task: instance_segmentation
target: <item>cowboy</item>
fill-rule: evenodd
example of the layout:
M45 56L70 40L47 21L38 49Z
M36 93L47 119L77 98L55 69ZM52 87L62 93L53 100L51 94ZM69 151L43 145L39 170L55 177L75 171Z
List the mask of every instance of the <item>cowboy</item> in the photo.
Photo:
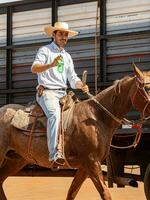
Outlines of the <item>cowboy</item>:
M47 118L47 139L49 154L49 162L55 162L59 164L64 164L65 159L61 152L57 149L58 143L58 133L60 120L61 110L59 102L60 98L66 95L67 84L67 80L69 81L71 88L76 89L81 89L85 93L89 91L88 86L82 83L82 82L75 72L74 67L73 61L69 53L66 52L64 48L67 43L68 39L78 34L78 32L70 30L67 23L63 22L57 22L52 26L45 26L44 30L48 36L53 38L53 41L49 44L40 48L38 51L34 61L31 68L32 73L36 73L38 77L38 82L36 99L38 103L42 108Z

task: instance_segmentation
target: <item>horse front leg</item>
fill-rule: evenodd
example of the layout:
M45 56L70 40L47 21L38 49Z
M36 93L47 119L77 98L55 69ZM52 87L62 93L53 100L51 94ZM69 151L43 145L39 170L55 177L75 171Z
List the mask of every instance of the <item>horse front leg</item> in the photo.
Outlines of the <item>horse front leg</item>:
M80 168L76 173L71 185L68 192L66 200L74 200L78 192L81 187L82 183L84 182L87 177L87 172L84 170L86 169Z
M105 184L102 172L100 163L97 161L96 161L92 163L88 163L87 168L88 166L88 172L91 179L100 195L103 200L112 200L110 193L106 185Z

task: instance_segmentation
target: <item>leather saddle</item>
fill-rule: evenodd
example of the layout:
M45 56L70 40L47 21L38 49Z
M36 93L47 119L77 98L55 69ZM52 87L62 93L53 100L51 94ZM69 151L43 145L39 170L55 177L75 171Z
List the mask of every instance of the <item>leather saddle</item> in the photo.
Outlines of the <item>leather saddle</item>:
M16 112L12 120L11 125L20 130L23 131L24 134L29 135L30 135L31 131L33 132L33 137L46 136L47 119L41 107L36 102L36 104L26 108L24 110L20 109L17 111ZM60 99L60 104L62 109L63 115L63 129L66 130L69 126L71 122L73 115L74 108L76 103L79 102L77 98L73 92L71 90L68 94Z

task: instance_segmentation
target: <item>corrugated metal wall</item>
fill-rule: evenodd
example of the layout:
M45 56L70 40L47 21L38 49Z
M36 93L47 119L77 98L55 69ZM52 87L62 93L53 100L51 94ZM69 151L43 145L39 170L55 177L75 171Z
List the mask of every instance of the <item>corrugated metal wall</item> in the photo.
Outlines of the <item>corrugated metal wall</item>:
M0 14L0 46L6 45L6 16L7 18L6 14Z
M32 80L35 79L36 79L36 75L32 74L31 71L31 65L33 61L37 50L36 51L37 45L36 47L20 48L15 49L13 52L13 59L12 76L12 84L13 88L28 88L35 87L35 81Z
M131 74L132 69L130 63L135 62L139 63L139 67L140 67L144 70L150 70L150 34L133 35L134 32L150 30L150 0L125 0L120 3L120 0L107 0L107 35L117 34L121 34L116 38L108 39L107 44L107 54L108 58L107 73L107 80L112 81L120 78L128 74ZM122 35L122 33L127 35Z
M132 72L131 63L134 61L140 63L140 67L145 70L149 70L150 58L150 38L146 31L146 30L150 30L150 4L149 0L125 0L121 2L118 0L107 0L106 3L106 54L107 58L106 77L108 83ZM12 6L12 37L12 45L14 46L12 49L12 81L11 88L14 91L10 98L12 103L18 103L25 104L35 99L35 94L34 90L37 84L36 75L31 73L30 68L38 48L42 45L49 42L50 39L44 34L43 27L48 24L52 24L52 8L51 1L41 1L41 6L37 5L36 1L31 2ZM76 71L80 77L84 69L88 70L88 83L92 92L94 89L95 69L95 42L96 20L97 0L70 1L68 0L62 1L58 1L58 20L67 22L71 28L81 32L78 36L68 42L68 44L66 48L71 55L74 61ZM1 12L1 6L0 9L0 91L6 89L6 52L5 48L6 44L6 12ZM1 93L0 94L0 106L6 103L6 95ZM98 48L98 75L100 72L100 65L99 58L100 52ZM133 34L139 31L143 31L143 34ZM98 30L100 33L100 27L98 26ZM101 24L98 20L98 25ZM100 85L100 78L98 82Z
M142 30L146 30L150 28L150 5L150 1L148 0L125 0L121 2L119 1L121 0L107 0L107 34L123 33L128 32L132 32Z
M6 54L5 50L0 50L0 89L5 89L6 87ZM2 46L6 45L6 14L1 14L0 17L0 46ZM2 98L0 98L0 105L2 101L2 103L4 103L6 102L2 99L6 97L4 96L2 96Z
M42 42L46 40L45 33L44 35L43 29L44 25L47 25L51 23L51 8L46 8L44 9L39 9L21 12L17 12L13 14L13 44L22 44L31 43Z
M0 50L0 89L5 89L6 87L6 52L4 50Z

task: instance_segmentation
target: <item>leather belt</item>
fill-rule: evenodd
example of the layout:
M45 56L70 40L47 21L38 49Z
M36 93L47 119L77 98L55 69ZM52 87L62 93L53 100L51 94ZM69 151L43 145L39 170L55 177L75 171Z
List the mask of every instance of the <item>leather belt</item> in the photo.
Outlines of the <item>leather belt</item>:
M44 87L45 90L55 90L66 91L66 88L58 88L54 89L46 88Z
M48 90L61 91L66 91L66 88L59 88L53 89L47 88L41 85L40 85L37 90L37 93L39 97L42 96L44 90Z

